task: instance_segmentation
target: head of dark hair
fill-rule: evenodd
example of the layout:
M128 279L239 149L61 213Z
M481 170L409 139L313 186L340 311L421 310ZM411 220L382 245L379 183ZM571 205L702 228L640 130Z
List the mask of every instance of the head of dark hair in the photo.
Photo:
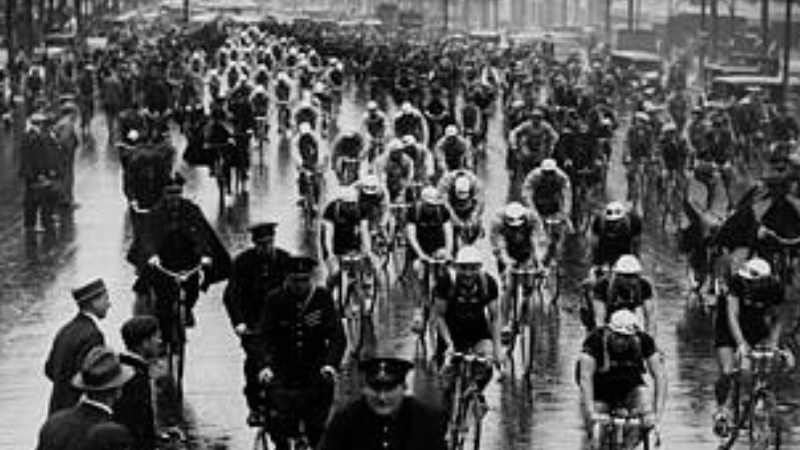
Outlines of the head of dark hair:
M121 329L121 335L125 345L128 350L134 350L144 341L152 336L159 331L159 325L158 321L155 317L147 315L135 316L127 320L123 325Z

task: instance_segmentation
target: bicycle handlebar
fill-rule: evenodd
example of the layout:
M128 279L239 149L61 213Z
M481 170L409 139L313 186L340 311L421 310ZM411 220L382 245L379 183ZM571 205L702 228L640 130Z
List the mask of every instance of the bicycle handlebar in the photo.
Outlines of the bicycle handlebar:
M181 271L173 271L166 268L160 263L158 263L153 265L154 268L160 272L180 282L185 281L193 275L201 272L203 268L203 264L201 263L190 269Z

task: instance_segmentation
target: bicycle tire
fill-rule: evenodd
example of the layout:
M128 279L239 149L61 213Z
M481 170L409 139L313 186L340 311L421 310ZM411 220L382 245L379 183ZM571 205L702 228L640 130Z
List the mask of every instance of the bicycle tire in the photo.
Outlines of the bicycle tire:
M347 290L345 302L345 312L348 340L352 354L356 355L360 351L362 326L361 325L361 317L362 313L360 309L354 313L353 309L354 307L356 299L355 286L351 285ZM353 284L349 280L348 283Z
M535 317L529 296L525 295L524 287L520 286L519 295L519 301L522 301L519 322L521 326L519 331L521 359L524 377L529 378L533 372L533 367L536 344L535 333Z
M753 404L750 410L749 431L749 442L751 450L768 450L774 448L778 448L773 445L779 433L774 408L774 404L767 391L759 391L753 400Z
M474 422L471 428L472 432L473 444L473 450L480 450L480 444L482 433L482 419L483 419L480 409L479 411L480 406L478 403L475 394L472 397L470 412L471 412L470 417Z
M460 376L456 375L454 379L451 395L450 410L448 415L449 419L447 433L447 446L449 450L460 450L459 442L462 411L462 397L461 393L462 389L462 381Z
M253 450L269 450L269 435L267 431L264 427L259 427L257 431L254 439L253 446L252 445Z

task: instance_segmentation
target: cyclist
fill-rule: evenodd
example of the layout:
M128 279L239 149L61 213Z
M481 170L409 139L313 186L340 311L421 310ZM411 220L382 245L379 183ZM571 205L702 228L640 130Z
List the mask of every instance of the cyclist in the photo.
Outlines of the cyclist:
M445 358L455 352L474 354L495 362L500 363L499 319L496 302L499 295L497 281L482 268L482 256L475 246L467 246L458 251L454 270L447 270L437 281L435 294L436 304L435 308L437 328ZM491 379L491 369L481 377L479 384L483 388Z
M732 131L725 123L725 119L721 114L713 115L711 128L706 134L704 141L704 147L694 154L694 176L701 183L706 186L706 208L711 209L714 205L716 198L716 186L717 172L721 177L729 209L734 207L731 190L733 182L734 172L731 160L735 141Z
M379 109L377 102L373 101L367 102L367 111L362 120L362 133L368 138L369 152L368 157L370 162L374 161L383 151L384 140L386 139L387 131L387 119L385 113Z
M586 417L593 422L615 410L623 408L631 412L644 414L647 421L657 429L663 413L667 394L667 379L661 356L652 337L640 329L636 316L630 311L623 309L613 314L608 324L594 330L584 341L578 363L578 381L581 391ZM647 386L643 377L648 371L654 381L654 390L651 405L647 405Z
M596 281L592 287L592 292L594 319L594 326L601 326L607 323L609 318L618 310L627 309L643 319L644 330L652 336L656 335L654 291L651 283L642 276L643 269L638 258L633 255L622 255L614 264L610 273Z
M783 326L782 308L786 303L786 294L777 277L773 276L770 264L766 260L756 257L747 261L730 279L728 293L719 300L715 324L715 343L720 376L715 385L716 397L719 409L714 416L714 432L722 436L728 435L733 425L733 405L732 390L737 359L743 358L756 346L763 345L769 348L777 349Z
M618 201L611 201L606 206L603 212L595 217L592 222L589 243L592 268L590 272L590 278L596 279L617 261L623 255L627 254L638 255L641 242L642 226L642 221L640 216L628 210L624 204Z
M289 105L291 98L293 82L290 76L285 72L282 71L278 73L274 87L274 95L278 109L279 117L279 128L281 129L288 128L290 115L290 107ZM281 116L285 117L287 119L281 119Z
M410 135L414 137L415 142L424 143L429 142L428 137L428 130L427 123L423 114L408 101L404 101L401 105L400 110L393 118L394 135L398 137L403 137Z
M434 186L427 186L421 190L420 199L409 209L406 224L406 230L409 247L412 251L411 256L418 280L422 282L425 275L425 268L423 263L429 263L434 260L448 260L452 254L454 235L453 224L446 206L442 202L440 193ZM423 312L419 304L413 315L413 328L418 331L423 321Z
M413 180L416 172L414 166L414 160L404 152L403 148L399 141L395 141L390 142L387 152L376 160L376 172L386 188L389 198L392 203L401 203L406 201L407 188Z
M684 183L684 172L686 168L689 155L689 148L685 138L678 133L678 128L675 122L668 122L662 129L662 135L659 144L662 162L665 172L664 177L676 177L678 182L673 188L683 189Z
M634 114L633 125L627 130L625 153L623 157L623 162L627 167L627 171L629 187L629 198L636 193L632 185L636 176L639 183L645 182L641 177L645 163L650 162L655 145L655 133L648 114L640 111Z
M509 149L507 155L507 169L512 172L512 179L516 180L529 173L545 159L551 155L554 147L559 138L558 134L548 122L544 120L544 112L537 107L531 114L529 119L512 130L509 136Z
M564 226L567 232L571 232L572 187L568 176L557 165L554 159L547 158L525 178L522 188L523 202L545 221L549 219L560 221L552 236L548 236L551 240L547 254L544 261L548 261L557 254L563 236Z
M457 126L453 125L448 125L445 129L444 136L435 144L434 153L436 164L436 169L439 174L446 173L461 169L473 169L474 163L471 145L468 140L459 135Z
M235 333L240 339L245 355L244 369L245 379L244 393L250 412L247 420L250 425L260 424L264 420L260 415L259 407L260 389L257 378L258 374L255 365L256 357L250 335L256 332L259 318L264 306L263 301L269 292L283 284L286 276L286 269L290 256L288 252L274 246L276 223L272 222L257 223L250 228L253 247L242 252L233 261L230 279L222 298Z
M302 256L293 256L287 265L287 278L283 285L269 294L266 299L256 340L258 350L258 378L266 387L265 396L267 423L271 439L278 450L290 449L286 434L297 429L297 423L285 423L291 419L302 421L311 448L315 448L323 432L333 399L334 384L346 345L345 333L330 292L313 284L313 273L317 263L314 259Z
M365 154L366 144L364 137L358 131L348 131L340 134L337 138L332 147L332 164L334 172L340 184L344 185L351 184L357 180L360 172L360 164Z
M382 188L379 179L374 175L371 174L363 176L355 185L358 190L358 203L361 214L368 222L371 235L382 232L385 228L389 199L388 193Z
M484 191L479 179L472 171L463 169L448 173L439 181L439 191L450 214L450 219L453 224L454 233L457 238L454 243L457 247L459 244L470 245L483 235L482 218L485 207Z
M318 134L314 131L309 123L304 122L300 124L299 131L295 137L293 146L294 153L293 158L298 169L298 186L300 197L304 196L309 188L318 189L313 198L319 199L319 180L323 173L328 161L328 155L321 143L322 141Z
M404 152L413 160L415 169L414 180L419 183L426 184L434 177L434 162L432 153L424 146L412 135L404 135L401 141L401 145Z
M510 296L516 288L512 283L511 274L508 269L513 266L538 268L540 264L537 251L542 233L542 226L541 221L534 211L517 202L511 202L504 208L491 225L490 240L494 255L497 261L498 271L503 281L504 288L502 305L510 305ZM504 339L510 335L510 325L507 324L510 311L504 310L504 317L506 318L501 335Z
M307 100L300 103L295 110L293 116L295 125L299 128L302 123L308 123L311 127L313 129L319 132L321 125L321 113L318 107L313 103Z
M336 286L340 276L339 257L351 254L363 255L373 261L368 221L359 208L359 192L355 186L343 186L326 206L322 215L322 229L323 255L327 255L328 287Z

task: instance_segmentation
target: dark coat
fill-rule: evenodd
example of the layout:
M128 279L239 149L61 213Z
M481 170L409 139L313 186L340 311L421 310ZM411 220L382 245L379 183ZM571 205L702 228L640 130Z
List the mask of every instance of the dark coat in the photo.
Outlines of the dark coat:
M151 450L155 448L156 442L156 436L154 412L152 401L151 379L149 373L149 366L147 362L132 355L121 353L120 362L134 368L135 376L124 385L121 398L114 404L114 421L126 427L130 432L135 442L136 450Z
M165 267L171 270L188 270L198 263L201 256L211 256L213 265L205 273L204 287L226 279L230 273L231 259L226 249L198 206L186 199L181 199L175 207L170 206L162 199L153 208L142 223L142 232L134 241L128 253L127 260L143 271L147 262L153 255L158 255Z
M317 286L307 302L288 291L284 286L273 291L267 298L260 322L259 328L260 332L257 338L259 353L257 357L259 370L269 366L278 378L303 383L317 377L321 368L327 365L336 368L340 365L346 346L346 336L331 294L324 289Z
M126 429L118 424L113 423L109 414L96 406L81 402L71 408L60 411L48 418L39 433L39 440L36 450L97 450L113 448L105 444L113 441L131 442L130 435Z
M38 175L58 176L59 168L59 148L58 143L54 135L51 131L43 129L41 132L27 131L23 134L20 147L19 172L20 177L29 182L33 182Z
M281 249L276 248L272 254L267 256L261 256L255 248L246 250L236 257L233 263L229 282L226 288L223 298L232 326L243 323L252 329L258 326L259 318L269 292L281 286L286 278L286 269L290 257L289 253Z
M62 409L71 407L78 401L81 393L71 385L71 380L78 371L86 354L94 347L105 344L104 337L91 318L80 312L79 314L58 331L44 368L46 376L54 383L50 401L49 410L50 414Z
M445 413L421 402L412 397L408 397L403 400L399 413L389 419L375 415L362 397L335 413L322 440L320 450L446 450L445 436L447 419Z

